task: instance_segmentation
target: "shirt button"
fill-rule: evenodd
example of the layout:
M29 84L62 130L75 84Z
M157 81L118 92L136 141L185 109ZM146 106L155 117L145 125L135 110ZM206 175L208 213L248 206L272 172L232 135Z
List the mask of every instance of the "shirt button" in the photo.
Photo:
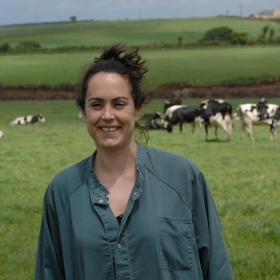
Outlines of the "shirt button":
M134 195L137 195L138 193L139 192L135 192Z
M121 248L121 244L117 244L117 248Z
M99 203L103 203L103 200L101 199L100 198Z

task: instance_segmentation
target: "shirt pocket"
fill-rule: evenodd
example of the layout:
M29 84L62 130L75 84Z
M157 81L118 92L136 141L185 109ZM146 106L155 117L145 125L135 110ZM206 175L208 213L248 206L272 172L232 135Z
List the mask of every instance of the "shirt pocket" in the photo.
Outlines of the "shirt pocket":
M171 270L175 271L190 270L192 267L192 255L191 232L191 218L179 217L159 217L160 233L160 260L161 270Z

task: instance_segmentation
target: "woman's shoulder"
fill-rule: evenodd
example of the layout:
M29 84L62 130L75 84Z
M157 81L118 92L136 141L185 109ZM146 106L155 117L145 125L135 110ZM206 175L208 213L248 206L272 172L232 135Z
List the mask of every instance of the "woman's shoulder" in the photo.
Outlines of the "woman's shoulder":
M159 165L162 167L172 168L172 170L175 166L179 167L186 168L186 167L194 169L198 169L198 168L193 161L186 157L172 152L152 147L146 147L147 153L147 157L146 164L155 165L155 166Z
M90 161L93 157L88 157L68 167L63 169L54 176L50 183L46 192L46 195L57 196L68 196L83 183L86 179L86 175L88 170L88 166L90 165Z

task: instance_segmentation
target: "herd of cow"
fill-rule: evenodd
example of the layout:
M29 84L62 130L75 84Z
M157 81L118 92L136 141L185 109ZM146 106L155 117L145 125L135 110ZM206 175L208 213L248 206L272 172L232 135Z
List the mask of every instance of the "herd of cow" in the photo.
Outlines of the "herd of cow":
M218 127L221 127L226 133L226 140L230 142L234 122L239 119L242 123L241 128L241 136L243 140L245 128L248 133L252 141L254 140L252 130L253 125L270 125L270 141L276 141L276 128L280 126L280 106L276 104L269 104L265 98L261 98L257 104L241 104L237 107L237 111L239 114L233 112L232 105L222 100L203 100L198 107L190 107L186 105L182 105L182 99L171 99L165 101L163 110L164 118L159 112L152 114L146 114L142 116L141 120L145 122L144 126L148 129L165 129L169 132L172 132L173 126L179 124L179 129L182 133L182 127L184 123L188 123L192 125L192 132L194 132L195 126L197 123L201 128L204 124L206 135L206 142L208 139L208 127L214 127L216 139L218 139L217 132ZM155 121L160 118L160 122Z
M257 104L240 104L237 108L238 114L232 112L232 105L219 99L201 101L200 105L196 107L190 107L186 105L182 105L182 99L172 99L164 101L164 110L163 108L164 118L159 112L152 114L144 114L140 120L145 121L144 126L148 129L164 129L171 133L173 129L173 126L179 124L179 129L182 133L182 128L184 123L192 124L192 132L194 132L197 123L201 128L204 124L206 135L206 142L208 139L208 127L214 127L216 139L218 139L217 132L219 126L226 132L226 140L230 141L232 133L233 125L236 120L241 120L241 136L243 140L245 128L248 133L252 141L254 140L252 130L253 125L270 125L270 141L276 141L276 128L280 126L280 106L276 104L269 104L265 98L261 98ZM40 114L33 116L19 117L9 123L12 125L21 125L27 123L45 122L45 118ZM0 130L0 138L4 138L4 133ZM156 121L160 118L160 122Z

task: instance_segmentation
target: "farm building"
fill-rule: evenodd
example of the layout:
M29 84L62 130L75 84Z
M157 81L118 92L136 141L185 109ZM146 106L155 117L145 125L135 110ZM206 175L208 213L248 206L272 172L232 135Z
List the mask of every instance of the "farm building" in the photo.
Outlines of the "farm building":
M272 10L265 10L259 13L254 15L256 17L269 16L280 17L280 7L278 7Z

